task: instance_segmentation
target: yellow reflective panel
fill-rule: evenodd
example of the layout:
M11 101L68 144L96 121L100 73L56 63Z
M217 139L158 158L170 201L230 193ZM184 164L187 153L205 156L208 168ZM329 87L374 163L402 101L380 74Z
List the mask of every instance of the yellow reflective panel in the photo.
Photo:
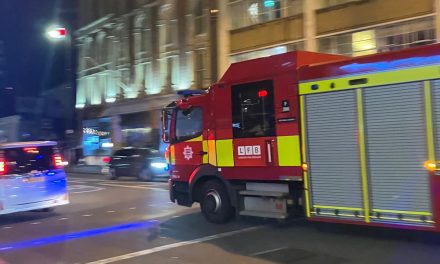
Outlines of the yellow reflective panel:
M200 136L186 141L184 142L199 142L203 140L203 138L201 134Z
M212 166L217 166L217 160L216 145L216 141L214 140L209 140L207 141L208 153L208 160L209 164L214 165Z
M170 150L171 160L171 164L174 165L175 165L175 160L176 162L175 157L175 146L173 145L171 145Z
M233 143L232 139L228 139L226 140L218 140L216 141L217 159L217 163L219 167L233 167L234 165L233 144Z
M208 140L207 142L206 140L202 142L202 146L203 152L207 153L204 155L203 156L203 164L208 164L209 160L207 159L209 158L208 153Z
M358 119L358 127L359 149L361 170L362 186L363 202L365 213L365 220L368 224L370 221L370 216L369 193L368 182L367 167L366 154L365 141L364 120L363 101L363 97L362 90L358 88L357 93L357 97Z
M382 72L378 72L370 74L364 74L347 77L328 79L320 81L305 82L300 84L300 95L335 91L342 90L379 86L390 84L418 81L440 78L440 73L438 64L433 66L429 66L414 68ZM362 83L350 85L349 82L358 79L366 79L366 83L360 82ZM318 89L313 90L311 86L316 86Z
M301 166L301 156L300 143L299 136L280 136L278 137L277 138L277 142L278 156L279 166Z
M305 103L304 96L300 96L300 103L301 125L301 149L302 157L304 164L307 164L307 157L306 134L305 129L306 131L305 120ZM304 193L305 201L306 213L306 217L311 217L309 190L309 183L308 174L306 170L304 170ZM308 170L308 165L307 168Z

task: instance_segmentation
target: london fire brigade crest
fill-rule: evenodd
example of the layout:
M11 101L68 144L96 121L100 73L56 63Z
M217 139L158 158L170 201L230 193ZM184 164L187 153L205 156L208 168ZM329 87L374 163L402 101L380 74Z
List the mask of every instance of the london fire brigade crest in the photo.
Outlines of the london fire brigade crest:
M184 149L183 154L184 154L184 158L189 161L189 160L193 158L193 153L194 153L192 149L193 148L187 145Z

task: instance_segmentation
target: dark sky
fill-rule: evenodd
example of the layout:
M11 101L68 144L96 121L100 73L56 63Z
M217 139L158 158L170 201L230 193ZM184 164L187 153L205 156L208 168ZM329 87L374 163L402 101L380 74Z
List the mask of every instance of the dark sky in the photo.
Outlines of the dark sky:
M5 96L5 87L14 87L13 94L20 96L38 96L43 89L50 89L66 80L65 60L69 46L64 43L54 43L48 40L44 34L47 27L54 22L61 24L73 24L74 18L74 14L71 9L67 7L63 1L72 6L76 0L0 0L0 39L4 42L6 57L3 66L6 76L2 82L0 79L0 104L6 104L10 101L9 96ZM0 113L1 117L5 113ZM11 90L6 91L10 94Z

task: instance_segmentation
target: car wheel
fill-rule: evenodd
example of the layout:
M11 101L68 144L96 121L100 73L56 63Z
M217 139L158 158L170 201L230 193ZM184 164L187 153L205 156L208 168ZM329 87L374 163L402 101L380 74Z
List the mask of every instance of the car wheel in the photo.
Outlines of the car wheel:
M203 185L200 200L201 209L202 213L206 219L210 222L219 224L224 223L231 219L234 214L234 209L231 205L230 199L226 189L224 185L218 181L208 181Z
M110 180L114 180L118 179L118 174L117 176L116 169L114 168L110 168L109 170L108 177L106 177Z
M145 169L142 169L138 175L138 180L143 181L152 181L153 179L153 175L151 171L147 168L143 168Z

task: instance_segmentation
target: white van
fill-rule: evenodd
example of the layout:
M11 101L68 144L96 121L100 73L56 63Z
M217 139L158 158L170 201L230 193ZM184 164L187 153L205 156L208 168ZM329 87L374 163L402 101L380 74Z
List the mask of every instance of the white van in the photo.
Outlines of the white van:
M63 168L64 162L56 146L56 142L45 141L43 142L24 142L0 144L0 215L18 212L43 209L48 211L55 206L64 205L69 203L66 175Z

